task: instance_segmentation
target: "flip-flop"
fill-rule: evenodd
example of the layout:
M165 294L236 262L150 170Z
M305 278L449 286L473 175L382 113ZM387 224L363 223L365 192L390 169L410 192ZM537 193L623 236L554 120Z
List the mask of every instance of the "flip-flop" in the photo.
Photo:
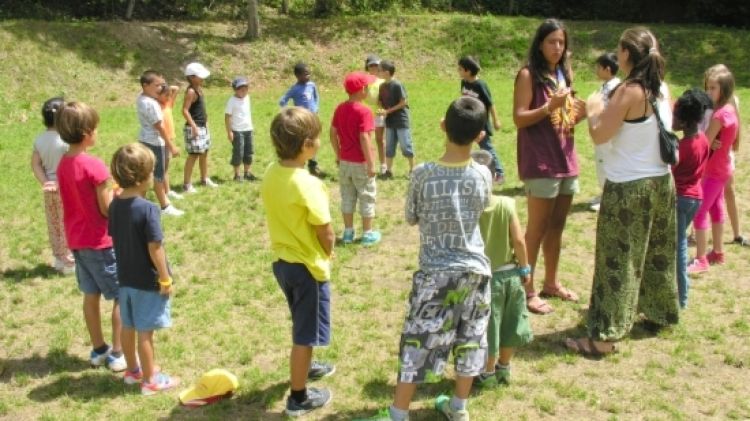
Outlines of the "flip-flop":
M527 309L532 313L540 315L545 315L554 312L554 310L546 301L542 300L536 292L532 292L527 294ZM531 300L535 298L539 300L540 304L534 305L531 304Z
M617 346L612 342L612 348L607 351L602 351L596 347L596 345L592 339L588 337L582 338L566 338L564 342L565 347L569 350L584 356L598 359L617 352Z
M568 301L575 302L579 301L579 296L572 291L565 287L561 286L560 287L551 292L543 290L539 294L540 297L545 298L558 298L564 301Z

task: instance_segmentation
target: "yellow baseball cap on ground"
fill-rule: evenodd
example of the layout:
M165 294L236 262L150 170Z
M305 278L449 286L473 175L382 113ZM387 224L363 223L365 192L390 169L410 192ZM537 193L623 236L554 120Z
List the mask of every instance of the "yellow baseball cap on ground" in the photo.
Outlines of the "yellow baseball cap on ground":
M204 373L197 382L189 388L182 391L179 396L179 400L183 405L196 407L202 406L216 402L222 399L230 397L237 388L239 384L236 376L224 369L214 369Z

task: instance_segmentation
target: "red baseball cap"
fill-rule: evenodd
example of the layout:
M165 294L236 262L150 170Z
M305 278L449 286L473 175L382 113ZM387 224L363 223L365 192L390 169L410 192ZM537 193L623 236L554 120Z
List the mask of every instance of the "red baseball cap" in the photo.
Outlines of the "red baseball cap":
M376 76L360 71L356 71L347 74L344 80L344 87L347 93L351 95L357 92L361 91L376 80Z

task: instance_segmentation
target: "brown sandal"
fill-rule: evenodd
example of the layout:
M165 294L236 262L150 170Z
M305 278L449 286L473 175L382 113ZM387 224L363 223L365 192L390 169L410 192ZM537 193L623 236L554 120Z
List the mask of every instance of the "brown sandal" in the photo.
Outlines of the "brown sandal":
M545 315L554 312L554 310L546 301L542 300L536 292L532 292L527 294L527 309L532 313L540 315ZM532 302L536 297L537 304L532 304Z
M565 347L569 350L587 357L597 358L598 359L617 352L617 348L615 344L610 342L611 346L609 350L604 351L598 348L597 347L595 341L588 337L582 338L566 338L564 342Z
M543 288L539 295L540 297L545 298L558 298L564 301L578 302L579 296L574 292L565 287L561 286L552 291L545 291Z

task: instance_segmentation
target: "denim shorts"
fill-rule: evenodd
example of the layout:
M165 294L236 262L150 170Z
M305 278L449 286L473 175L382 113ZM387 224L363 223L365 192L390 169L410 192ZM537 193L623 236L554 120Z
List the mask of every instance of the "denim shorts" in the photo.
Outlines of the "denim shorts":
M240 132L236 131L232 131L233 135L232 150L232 156L229 164L233 166L239 166L241 162L246 165L252 164L253 146L253 131L244 131Z
M113 300L118 298L119 283L117 277L117 266L113 248L108 248L99 250L91 249L81 249L73 251L76 267L76 274L79 290L85 294L102 294L106 300Z
M294 345L311 346L327 346L330 341L330 296L329 281L316 281L303 263L292 263L277 259L273 264L273 271L279 285L287 300L292 319L293 341Z
M140 142L145 146L153 152L155 156L155 163L153 175L155 182L160 182L164 180L164 176L166 172L166 168L169 160L169 156L166 151L166 146L158 146L152 145L144 142Z
M404 157L410 158L414 157L414 154L410 128L392 128L386 127L385 130L386 146L385 150L386 157L391 158L395 157L397 144L398 144Z
M171 318L170 314L171 302L169 296L162 295L156 291L149 291L137 289L129 287L121 287L119 294L120 311L123 327L134 329L140 332L154 331L162 328L171 327Z
M560 195L573 195L579 191L578 176L570 176L572 177L556 178L540 178L524 179L525 190L533 197L539 198L550 199L556 198Z

